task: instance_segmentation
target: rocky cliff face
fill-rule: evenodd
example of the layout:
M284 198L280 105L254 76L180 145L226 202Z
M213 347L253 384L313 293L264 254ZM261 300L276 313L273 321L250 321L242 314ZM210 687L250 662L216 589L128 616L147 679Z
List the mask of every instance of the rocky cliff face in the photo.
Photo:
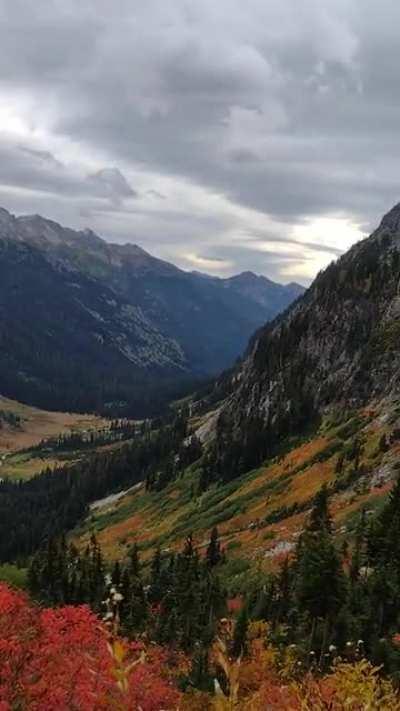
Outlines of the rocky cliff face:
M396 205L383 219L377 230L367 239L359 243L317 277L308 291L282 316L256 334L242 365L232 376L232 393L223 407L217 431L217 446L219 466L226 470L229 465L233 474L242 466L252 464L266 455L283 436L296 432L312 418L334 403L360 405L375 397L398 393L400 384L400 205ZM245 462L239 465L239 460L244 457Z

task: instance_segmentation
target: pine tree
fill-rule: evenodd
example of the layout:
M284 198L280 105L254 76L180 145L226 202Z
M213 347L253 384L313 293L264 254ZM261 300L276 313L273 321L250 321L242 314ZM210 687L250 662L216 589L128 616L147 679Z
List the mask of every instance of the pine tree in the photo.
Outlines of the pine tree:
M278 604L276 617L278 621L286 619L289 613L289 611L293 603L292 598L292 593L293 577L291 567L290 567L288 558L286 557L281 566L277 580L277 592Z
M156 603L161 601L163 592L162 588L161 573L161 555L160 548L157 548L152 559L151 564L149 596L150 601Z
M121 584L121 569L119 561L117 560L114 565L114 566L112 574L112 582L114 586L119 587Z
M132 547L129 552L129 561L130 559L129 570L130 574L135 577L140 577L140 564L138 547L136 543Z
M400 595L400 477L391 492L387 503L380 514L371 525L367 537L367 549L368 559L373 569L373 573L369 579L368 584L371 600L371 628L378 637L389 632L395 632L400 622L398 610L398 602Z
M321 656L326 648L330 629L334 618L346 601L347 589L341 560L337 552L333 541L331 520L328 505L327 487L323 487L315 498L313 507L308 524L300 540L296 555L295 570L296 575L295 586L295 591L299 612L307 615L311 625L310 648L313 643L315 631L318 621L323 621L323 628L321 646Z
M207 548L206 555L207 564L209 568L212 568L218 564L221 560L221 548L219 540L219 536L217 527L214 527L211 532L209 544Z
M366 514L364 508L361 513L360 519L357 525L355 537L355 544L350 567L350 579L353 584L358 581L361 567L365 562L366 531Z
M190 559L193 556L194 550L193 536L191 532L186 538L185 544L182 555Z
M328 504L329 495L327 486L325 484L318 492L315 497L313 507L311 512L307 530L311 532L317 532L325 530L330 534L332 530L332 522L329 511Z
M232 651L232 655L237 658L246 652L246 641L249 621L247 608L248 607L244 606L239 613L235 626L233 636Z

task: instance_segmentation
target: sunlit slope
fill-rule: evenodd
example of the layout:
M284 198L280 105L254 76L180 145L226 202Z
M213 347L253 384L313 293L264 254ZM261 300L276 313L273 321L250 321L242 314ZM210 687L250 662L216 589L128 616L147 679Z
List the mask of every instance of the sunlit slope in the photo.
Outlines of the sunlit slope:
M96 416L62 412L51 412L34 407L0 396L0 476L6 475L13 478L26 478L32 476L48 466L52 467L63 461L55 456L44 456L42 452L32 450L42 441L73 432L82 432L92 430L98 430L109 425L106 420Z
M301 440L289 440L283 443L281 454L257 469L224 485L217 484L203 493L198 493L198 471L195 464L179 479L160 492L147 492L143 484L118 498L97 503L76 536L84 542L91 531L95 531L107 556L111 558L122 558L134 541L139 543L144 559L158 546L163 549L179 547L186 535L192 532L199 547L206 545L211 527L217 525L224 545L230 556L244 557L268 567L293 550L312 499L323 484L328 484L331 494L331 504L338 536L350 540L358 512L364 507L369 512L379 505L391 487L398 468L400 448L399 405L388 401L370 408L332 416Z

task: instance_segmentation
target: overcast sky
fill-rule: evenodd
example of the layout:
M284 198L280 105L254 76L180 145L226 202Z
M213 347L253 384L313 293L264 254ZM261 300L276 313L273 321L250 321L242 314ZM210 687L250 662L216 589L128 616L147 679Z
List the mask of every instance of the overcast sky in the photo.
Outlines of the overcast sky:
M73 227L90 227L110 241L131 241L186 269L196 269L223 276L249 269L284 282L295 280L307 283L316 272L375 226L383 213L400 200L400 3L396 0L150 0L0 0L0 205L16 213L39 213Z

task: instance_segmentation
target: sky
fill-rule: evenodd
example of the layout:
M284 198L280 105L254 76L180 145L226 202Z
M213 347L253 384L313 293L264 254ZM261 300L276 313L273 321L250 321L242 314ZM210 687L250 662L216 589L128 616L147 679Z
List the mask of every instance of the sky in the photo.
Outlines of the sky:
M400 200L400 41L400 3L396 0L157 0L34 0L0 0L0 205L17 214L38 213L74 228L91 228L110 242L135 242L153 254L185 268L226 276L248 269L282 282L297 281L307 284L321 269L378 225L381 216Z

